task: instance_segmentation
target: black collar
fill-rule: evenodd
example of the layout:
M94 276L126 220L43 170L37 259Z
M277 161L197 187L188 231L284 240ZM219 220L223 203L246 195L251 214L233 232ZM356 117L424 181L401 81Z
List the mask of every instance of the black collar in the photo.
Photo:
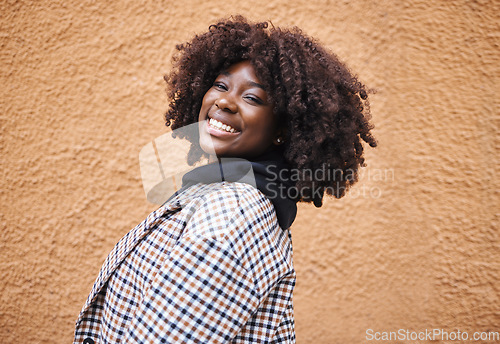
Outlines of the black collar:
M247 160L236 158L221 158L216 162L196 168L185 174L182 179L182 190L192 185L199 183L207 184L225 181L234 182L241 182L249 184L260 190L272 203L275 209L280 227L287 229L291 226L296 216L297 210L296 201L290 197L290 191L294 186L289 177L290 173L281 151L273 150L251 160Z

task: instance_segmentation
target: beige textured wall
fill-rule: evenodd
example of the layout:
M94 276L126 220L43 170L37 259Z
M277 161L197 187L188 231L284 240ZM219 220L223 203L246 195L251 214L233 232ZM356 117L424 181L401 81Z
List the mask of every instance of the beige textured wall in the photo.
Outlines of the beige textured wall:
M379 91L371 99L379 148L367 152L368 168L350 196L340 200L329 200L321 210L302 204L293 231L295 264L298 277L295 298L298 343L365 343L365 331L416 330L439 328L447 330L500 331L500 249L498 223L499 196L498 165L498 106L500 1L369 1L256 0L252 1L60 1L1 1L0 38L1 193L0 232L0 343L68 343L72 340L74 322L106 255L118 239L156 207L146 202L140 179L138 152L146 144L166 131L161 117L166 105L162 75L167 72L174 45L207 28L215 19L239 12L253 19L271 19L275 25L297 25L330 47L356 71L362 80Z

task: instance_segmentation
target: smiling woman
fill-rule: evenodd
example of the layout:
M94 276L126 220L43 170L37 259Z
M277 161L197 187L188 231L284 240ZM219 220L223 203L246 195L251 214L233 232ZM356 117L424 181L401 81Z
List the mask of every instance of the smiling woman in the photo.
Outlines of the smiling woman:
M106 260L77 321L74 343L295 343L292 294L295 283L290 228L296 215L298 201L311 202L320 207L325 193L340 198L357 179L358 169L364 162L362 141L377 145L371 135L366 89L336 57L297 29L268 29L267 23L250 24L243 17L236 17L211 26L207 32L178 47L172 72L166 78L170 102L165 124L192 143L187 160L192 165L202 157L211 157L217 162L191 170L183 176L181 189L120 240ZM194 125L197 131L181 130Z
M236 17L211 26L208 32L195 36L191 42L177 46L179 53L174 58L173 71L165 77L171 103L166 115L166 125L175 130L196 122L207 113L200 112L203 99L212 95L212 91L220 90L230 98L221 97L222 105L227 105L228 100L233 101L234 90L227 87L226 83L232 75L236 66L243 61L255 90L265 92L265 98L261 99L258 94L249 94L244 98L247 102L270 107L277 124L266 128L266 135L271 131L278 146L270 145L271 150L277 153L292 170L315 170L327 165L333 171L342 171L335 180L316 180L303 176L292 186L297 189L296 201L311 202L320 207L325 193L340 199L358 179L358 168L364 165L363 141L375 148L376 142L371 133L369 103L365 87L335 55L298 29L269 28L267 23L250 24L243 17ZM207 154L206 140L200 146L198 134L188 133L183 136L189 139L192 143L188 161L194 163ZM255 152L240 146L246 157L255 157L263 152L259 150L269 143L263 142ZM232 105L224 110L224 119L229 121Z
M277 117L273 112L273 106L268 100L267 94L256 75L253 67L249 61L242 61L231 66L217 77L213 85L206 93L203 99L199 117L200 125L200 146L206 152L211 152L213 148L218 157L233 157L250 158L261 155L274 143L279 146L280 132L278 128Z

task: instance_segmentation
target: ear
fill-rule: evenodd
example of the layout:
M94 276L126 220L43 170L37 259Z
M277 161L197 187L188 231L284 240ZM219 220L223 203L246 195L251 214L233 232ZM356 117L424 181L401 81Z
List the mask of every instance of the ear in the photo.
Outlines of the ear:
M275 134L275 136L273 140L273 144L277 146L281 145L285 142L286 132L285 128L281 127L279 128L278 128Z

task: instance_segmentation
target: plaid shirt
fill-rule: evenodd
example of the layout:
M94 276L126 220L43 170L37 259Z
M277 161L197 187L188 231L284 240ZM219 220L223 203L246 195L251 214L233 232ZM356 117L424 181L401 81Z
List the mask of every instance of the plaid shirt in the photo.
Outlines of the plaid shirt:
M165 203L121 239L108 256L76 323L74 343L295 343L292 292L295 284L290 231L279 228L272 204L260 191L248 184L221 182L212 184L196 184Z

